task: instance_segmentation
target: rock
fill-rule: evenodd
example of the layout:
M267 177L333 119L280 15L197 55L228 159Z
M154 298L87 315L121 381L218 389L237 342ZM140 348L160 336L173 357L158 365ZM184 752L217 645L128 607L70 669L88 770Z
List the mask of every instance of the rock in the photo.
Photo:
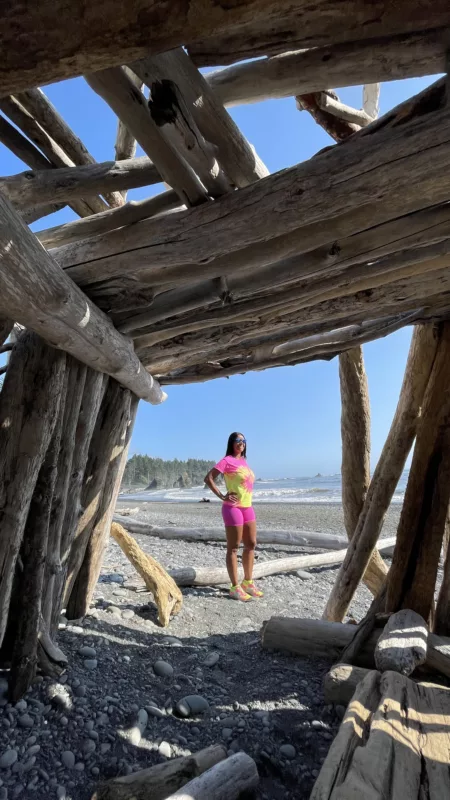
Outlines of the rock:
M205 713L209 708L209 704L206 699L199 695L190 695L185 697L176 704L175 709L177 713L182 717L196 716Z
M92 671L96 670L97 668L98 663L97 659L93 658L94 659L86 659L84 662L84 666L87 670Z
M211 667L215 666L218 662L220 658L220 654L216 652L212 652L207 656L203 662L203 665L207 667Z
M95 742L91 739L86 739L83 743L82 750L83 754L88 756L95 752L96 748L96 746Z
M167 677L169 678L173 676L174 672L173 667L168 663L162 660L157 660L153 666L153 669L156 675L160 677Z
M95 648L88 646L82 646L78 651L79 655L87 659L95 659L96 657L96 652Z
M13 749L7 749L0 757L0 769L6 769L10 768L14 764L15 764L18 758L18 754L17 750Z
M110 605L112 606L108 606L106 610L107 612L116 616L121 616L121 609L116 606Z
M150 716L152 716L159 719L165 717L165 715L160 709L155 706L149 705L151 706L146 706L146 710Z
M75 764L75 755L70 751L64 751L61 755L61 761L66 768L69 769L73 769Z
M222 729L222 737L227 740L231 738L233 734L233 730L230 728L226 728L226 727Z
M175 637L169 636L164 636L161 642L165 645L175 647L182 647L183 645L181 641Z
M297 754L295 749L292 745L288 744L285 744L280 747L280 754L285 758L289 760L294 760Z
M129 739L130 743L136 746L138 745L144 732L148 722L148 715L146 709L140 709L138 713L137 722L132 728L127 731L127 738Z
M83 685L79 685L74 689L74 693L76 697L84 697L86 694L86 687Z
M134 611L131 609L125 609L122 613L121 615L123 619L127 620L132 619L135 615Z
M314 576L312 574L302 570L298 570L296 573L298 577L305 581L311 580Z
M28 754L29 756L36 755L41 750L40 745L36 744L35 744L28 748Z
M19 726L25 728L30 728L34 726L34 722L33 718L29 715L28 714L24 714L20 716L19 715L18 722Z
M67 796L65 787L61 786L57 787L56 795L58 800L67 800Z
M163 756L167 758L170 758L172 754L172 750L170 745L168 742L164 741L159 745L158 750L158 752Z
M27 702L23 699L21 700L20 700L16 703L15 707L18 712L24 712L27 710L28 706Z
M312 720L311 725L314 729L321 729L324 727L322 722L318 720Z
M1 787L0 790L0 800L8 800L8 791L6 787Z

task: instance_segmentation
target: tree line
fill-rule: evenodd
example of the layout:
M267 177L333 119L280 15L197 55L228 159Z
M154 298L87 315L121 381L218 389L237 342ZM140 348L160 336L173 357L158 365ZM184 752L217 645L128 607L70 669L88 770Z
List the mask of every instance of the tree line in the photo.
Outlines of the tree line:
M129 459L126 465L122 482L122 488L135 487L148 487L153 489L164 488L182 488L192 486L201 485L207 472L213 467L215 462L202 459L189 459L185 461L177 459L169 460L136 454Z

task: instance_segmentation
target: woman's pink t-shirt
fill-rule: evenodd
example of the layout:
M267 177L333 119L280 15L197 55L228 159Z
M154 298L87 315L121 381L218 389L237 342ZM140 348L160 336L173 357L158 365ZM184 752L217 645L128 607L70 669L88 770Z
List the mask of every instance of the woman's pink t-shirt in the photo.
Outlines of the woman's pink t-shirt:
M214 466L218 471L224 475L226 487L228 492L236 494L238 498L237 506L244 508L252 507L252 493L255 480L255 476L244 458L236 458L232 456L225 456Z

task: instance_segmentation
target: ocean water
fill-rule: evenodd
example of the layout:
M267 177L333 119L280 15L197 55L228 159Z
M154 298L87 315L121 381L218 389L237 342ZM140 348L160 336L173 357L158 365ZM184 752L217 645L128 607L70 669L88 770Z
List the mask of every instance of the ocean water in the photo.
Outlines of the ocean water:
M254 487L253 500L254 504L263 503L307 503L330 504L341 503L342 497L342 483L340 474L326 476L318 475L314 477L296 477L257 479ZM221 502L204 486L197 486L187 489L165 489L149 491L144 491L122 494L121 499L140 502L146 501L165 502L198 502L203 498L207 498L214 502ZM408 475L406 470L400 480L393 498L393 503L402 503Z

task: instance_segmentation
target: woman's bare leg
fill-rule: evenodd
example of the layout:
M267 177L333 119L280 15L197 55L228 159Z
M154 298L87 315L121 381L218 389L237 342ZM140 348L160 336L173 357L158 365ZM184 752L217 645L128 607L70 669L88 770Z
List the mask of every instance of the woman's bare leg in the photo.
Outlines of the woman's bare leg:
M244 550L242 559L244 572L245 580L252 580L253 572L255 548L256 546L256 520L244 524L243 529L243 536Z
M236 586L238 583L238 568L237 553L242 540L243 532L243 526L226 526L227 547L226 564L232 586Z

